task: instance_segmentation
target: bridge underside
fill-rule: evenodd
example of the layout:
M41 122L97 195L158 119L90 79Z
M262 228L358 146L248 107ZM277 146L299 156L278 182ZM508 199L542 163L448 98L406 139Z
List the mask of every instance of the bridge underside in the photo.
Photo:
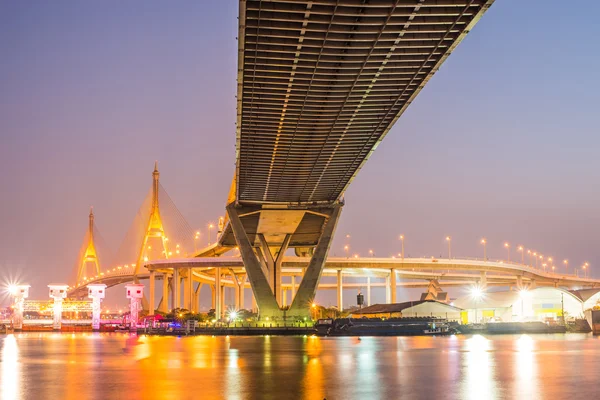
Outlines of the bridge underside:
M389 0L365 1L359 0L279 1L241 0L240 13L237 125L237 200L241 203L311 204L320 203L328 204L339 199L360 168L427 82L490 6L494 0Z
M239 247L262 316L280 314L280 257L287 248L295 248L297 254L313 256L289 312L306 314L317 285L343 202L343 194L362 166L427 82L490 6L494 0L316 0L240 0L238 47L236 154L236 172L228 202L228 220L219 243L224 248Z

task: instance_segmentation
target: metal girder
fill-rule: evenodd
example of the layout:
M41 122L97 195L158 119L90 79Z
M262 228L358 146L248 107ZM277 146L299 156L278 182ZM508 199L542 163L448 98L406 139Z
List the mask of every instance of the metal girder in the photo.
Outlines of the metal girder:
M322 0L318 1L298 0L241 0L239 31L236 154L236 203L241 204L332 204L339 200L354 177L393 125L448 56L490 6L494 0Z

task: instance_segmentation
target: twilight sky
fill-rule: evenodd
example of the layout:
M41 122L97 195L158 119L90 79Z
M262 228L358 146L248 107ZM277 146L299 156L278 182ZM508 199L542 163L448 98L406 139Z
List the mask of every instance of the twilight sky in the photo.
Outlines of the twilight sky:
M206 233L206 224L224 213L225 201L234 169L237 1L197 1L93 2L0 2L0 280L4 283L17 278L32 285L32 298L47 298L47 283L65 282L71 275L85 231L90 204L94 206L99 231L115 251L150 187L154 159L159 161L162 183L192 227ZM498 0L446 62L391 131L346 193L346 203L331 254L342 255L346 234L350 234L351 252L366 255L371 248L378 257L399 253L398 234L404 233L406 253L414 256L447 254L445 235L452 235L454 256L482 256L481 237L487 237L489 257L506 257L501 243L520 244L577 266L590 261L593 276L599 276L600 177L599 136L600 58L598 51L600 1L582 0L573 8L558 0Z

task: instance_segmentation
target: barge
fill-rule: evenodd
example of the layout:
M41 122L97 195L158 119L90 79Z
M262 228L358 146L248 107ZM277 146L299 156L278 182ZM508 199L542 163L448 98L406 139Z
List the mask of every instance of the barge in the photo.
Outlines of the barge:
M447 335L455 333L455 329L450 326L446 320L435 318L424 317L422 318L392 318L388 319L376 318L351 318L329 319L319 319L314 326L315 333L319 336L405 336L428 335Z

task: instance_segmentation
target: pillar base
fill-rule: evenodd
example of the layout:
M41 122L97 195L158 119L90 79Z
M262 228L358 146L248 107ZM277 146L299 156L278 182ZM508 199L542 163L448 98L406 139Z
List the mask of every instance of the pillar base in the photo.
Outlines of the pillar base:
M256 239L251 242L242 223L240 210L236 208L235 204L231 203L227 207L229 221L239 249L258 309L260 321L282 320L289 321L302 320L306 317L310 317L310 305L313 301L340 213L342 205L337 205L327 210L320 210L321 215L325 214L322 232L303 278L288 309L281 309L281 293L279 268L287 247L290 243L292 233L286 233L286 237L282 244L276 244L279 250L276 256L270 252L270 245L260 233L255 234L261 246L255 246Z

